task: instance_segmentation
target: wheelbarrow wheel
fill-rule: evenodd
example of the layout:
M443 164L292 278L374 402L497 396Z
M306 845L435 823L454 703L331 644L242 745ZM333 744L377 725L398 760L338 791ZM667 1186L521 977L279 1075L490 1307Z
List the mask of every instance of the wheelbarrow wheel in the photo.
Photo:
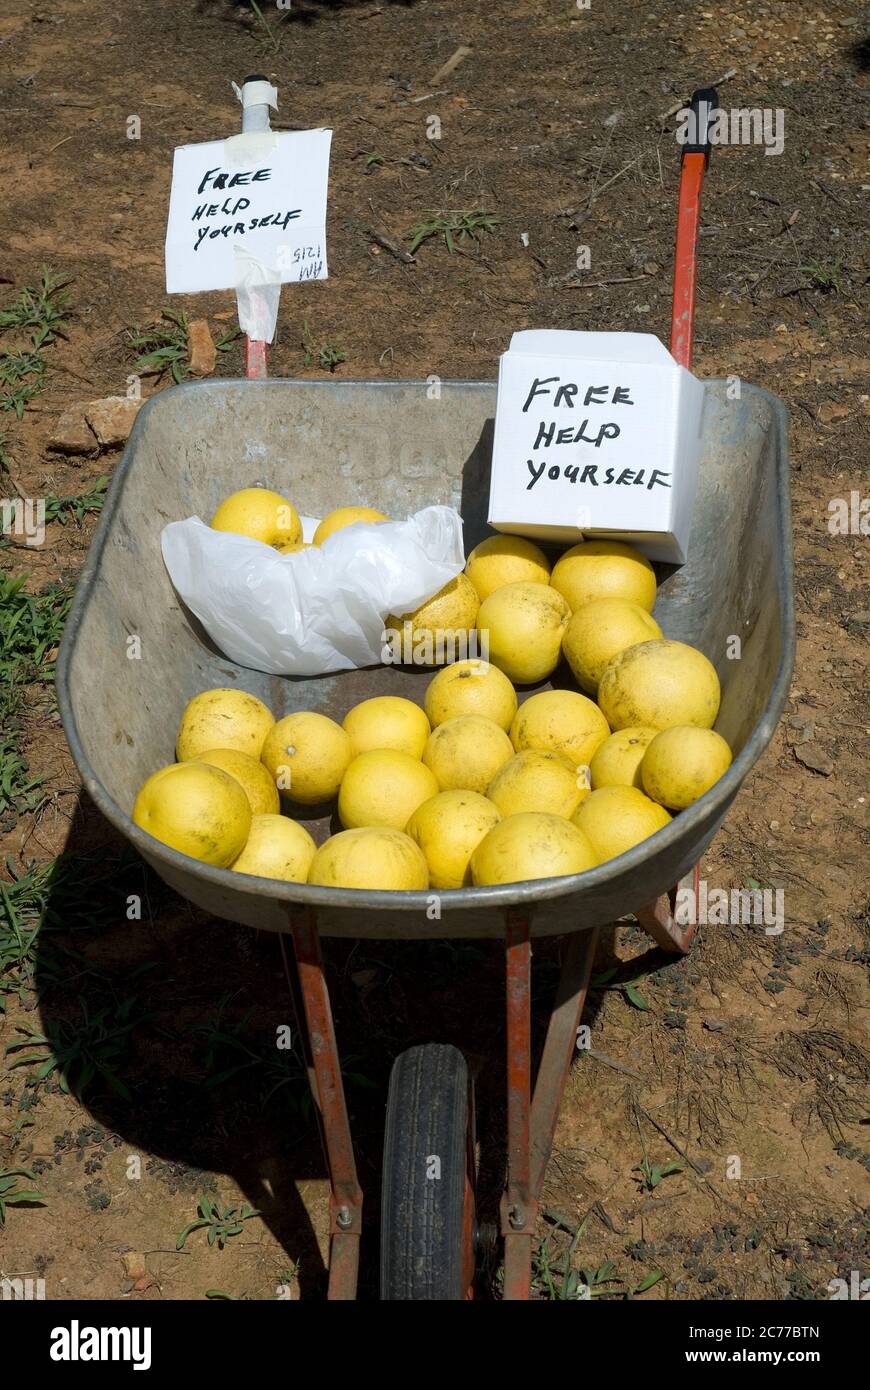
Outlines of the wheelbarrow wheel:
M381 1242L381 1296L383 1300L456 1301L472 1297L475 1246L473 1102L465 1058L454 1046L432 1044L410 1048L396 1059L391 1073L387 1106L382 1185Z

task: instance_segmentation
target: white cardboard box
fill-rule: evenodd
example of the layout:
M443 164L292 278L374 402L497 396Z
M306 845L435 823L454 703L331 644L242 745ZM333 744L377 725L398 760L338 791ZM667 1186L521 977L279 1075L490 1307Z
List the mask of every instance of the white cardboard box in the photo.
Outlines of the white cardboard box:
M705 386L677 363L654 334L527 330L513 334L508 351L500 358L488 521L497 530L545 540L578 541L584 536L629 540L651 558L679 563L686 559L697 476Z

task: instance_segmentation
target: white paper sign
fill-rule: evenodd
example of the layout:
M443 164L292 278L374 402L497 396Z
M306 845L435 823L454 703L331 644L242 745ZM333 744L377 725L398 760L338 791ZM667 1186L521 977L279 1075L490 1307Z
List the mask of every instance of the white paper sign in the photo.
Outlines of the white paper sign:
M175 151L165 250L167 293L185 293L235 288L249 278L252 259L264 267L263 281L286 283L327 278L325 225L331 129L294 132L252 132L217 141L179 147Z
M555 540L579 539L584 534L631 538L654 559L684 560L696 484L703 385L677 363L654 335L541 330L516 333L500 364L488 523L502 531Z

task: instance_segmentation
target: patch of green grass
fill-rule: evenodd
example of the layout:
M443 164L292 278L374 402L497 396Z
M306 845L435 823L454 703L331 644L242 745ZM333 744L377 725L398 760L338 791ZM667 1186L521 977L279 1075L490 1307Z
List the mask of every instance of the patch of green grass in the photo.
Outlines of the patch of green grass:
M17 298L0 310L0 335L10 331L29 342L29 347L0 348L0 412L12 413L20 420L28 404L44 388L47 364L42 350L66 334L69 311L68 277L52 275L47 268L43 267L39 286L22 288Z
M45 1205L45 1195L34 1189L19 1187L20 1179L24 1178L31 1182L37 1182L35 1174L29 1169L22 1168L0 1169L0 1226L5 1224L7 1206L23 1204Z
M184 1227L177 1237L176 1250L182 1250L189 1235L198 1229L206 1229L208 1245L216 1245L222 1250L227 1240L242 1233L244 1222L260 1215L259 1211L246 1204L236 1207L223 1208L217 1203L213 1204L207 1196L203 1196L198 1203L198 1217ZM218 1297L223 1296L215 1290Z
M574 1266L574 1259L578 1248L587 1231L588 1217L576 1229L552 1212L549 1219L555 1219L557 1230L548 1232L533 1255L533 1283L537 1292L548 1301L589 1300L593 1298L630 1299L652 1287L665 1276L661 1269L650 1270L636 1285L627 1284L612 1260L606 1259L599 1265L592 1267ZM556 1248L556 1241L559 1237L559 1229L571 1236L570 1244Z
M132 1032L145 1021L147 1015L138 1009L138 996L130 995L118 1003L105 1005L92 1014L85 998L79 1000L80 1014L74 1023L63 1019L52 1019L45 1034L28 1024L17 1025L22 1038L7 1045L6 1055L25 1052L8 1064L11 1069L26 1065L36 1068L33 1077L38 1082L46 1080L55 1072L62 1092L80 1099L95 1081L100 1080L125 1101L132 1100L131 1092L118 1074L118 1068L126 1055Z
M164 309L160 321L144 329L128 329L127 337L129 344L141 352L133 364L134 371L142 375L160 378L168 371L177 385L190 375L188 348L189 317L184 311ZM229 351L233 343L240 335L241 330L237 327L219 338L215 343L216 352L221 353Z
M436 212L413 226L408 234L411 241L410 250L412 255L426 241L432 238L442 238L449 253L453 253L459 244L467 240L478 243L484 233L493 233L499 222L498 218L482 209L477 208L466 211Z
M37 288L25 287L20 291L18 299L0 310L0 332L12 328L30 332L32 346L37 349L54 342L59 337L64 337L69 315L69 295L66 288L71 282L70 277L53 275L43 265L40 283Z
M117 896L94 891L109 876L123 897L126 877L130 876L129 886L143 896L144 865L129 847L124 846L117 855L107 854L105 850L82 856L63 855L43 865L32 864L17 868L10 857L5 864L8 882L0 882L0 1014L3 1010L3 995L15 994L22 1000L30 989L58 987L75 990L84 974L97 975L75 949L57 939L114 928L118 921ZM38 953L39 980L35 980Z
M86 514L100 513L103 508L111 475L106 474L100 476L81 493L61 495L50 493L45 497L45 523L56 520L65 526L71 519L80 525Z
M71 603L72 591L68 586L51 585L35 596L25 588L29 575L13 577L0 577L0 722L4 731L0 737L0 824L23 813L37 810L43 799L38 790L43 779L33 777L21 751L22 735L20 716L30 686L43 687L52 683L55 655Z
M319 347L314 343L309 325L306 320L303 324L302 346L303 350L303 363L307 369L315 360L321 369L334 373L337 366L347 359L347 355L328 340Z
M838 258L829 262L822 262L814 260L798 267L799 271L807 277L812 288L816 289L825 294L833 292L839 294L843 288L842 284L843 274L845 268L842 260Z
M53 681L54 651L60 640L72 600L72 587L61 585L50 585L37 594L30 594L25 587L29 574L14 577L0 577L0 714L17 711L26 686L35 683L44 684Z

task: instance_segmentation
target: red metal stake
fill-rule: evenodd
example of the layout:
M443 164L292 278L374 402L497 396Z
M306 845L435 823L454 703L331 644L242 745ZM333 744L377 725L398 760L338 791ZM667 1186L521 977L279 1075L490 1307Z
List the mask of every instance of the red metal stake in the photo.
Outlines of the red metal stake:
M265 342L253 340L246 336L245 371L247 379L264 379L268 377L267 362L267 346Z
M706 165L705 154L686 154L682 160L678 207L670 353L680 365L690 370L692 358L697 239L700 214L700 197Z
M670 352L675 360L687 369L691 369L693 338L694 306L697 262L697 243L700 212L700 199L705 171L710 155L709 122L719 102L714 88L695 90L690 103L694 125L693 138L683 149L678 204Z

